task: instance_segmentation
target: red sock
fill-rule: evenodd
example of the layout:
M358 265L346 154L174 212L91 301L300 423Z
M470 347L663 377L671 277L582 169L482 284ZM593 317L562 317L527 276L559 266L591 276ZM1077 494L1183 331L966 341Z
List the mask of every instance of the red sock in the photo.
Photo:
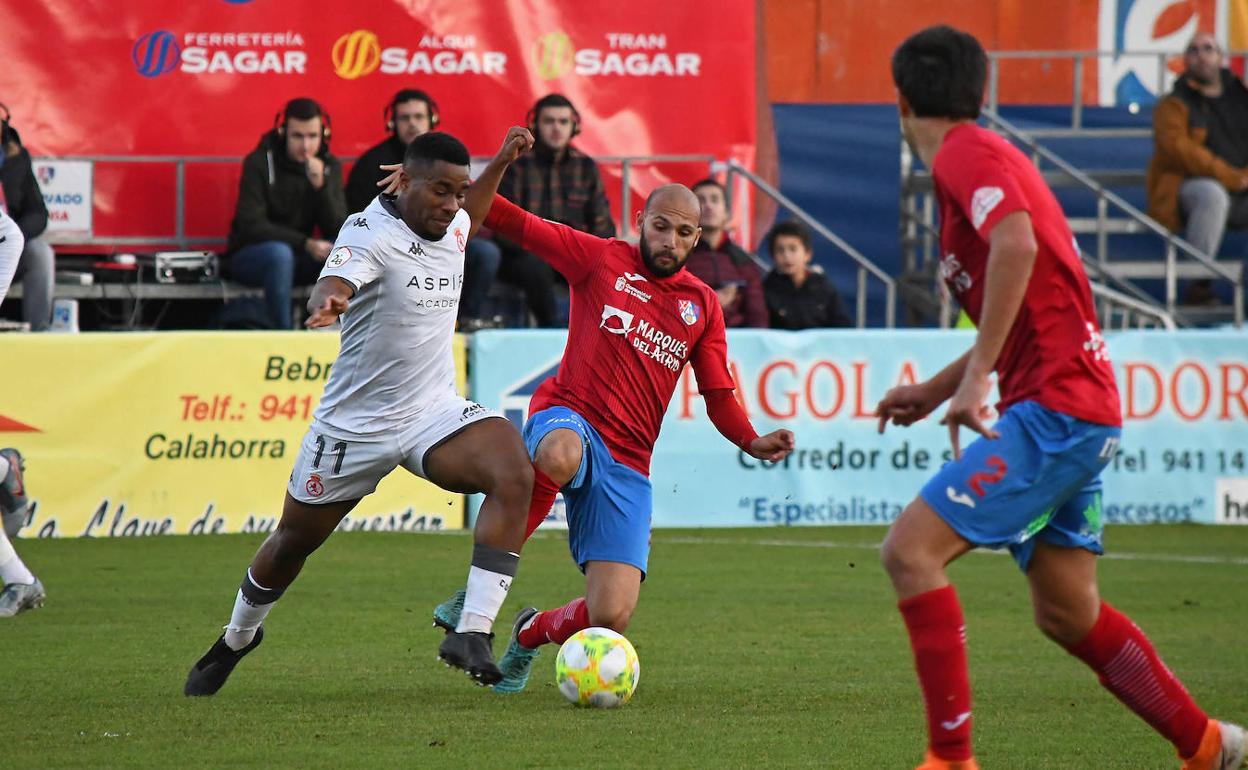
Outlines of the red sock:
M1190 758L1198 750L1208 718L1191 698L1181 683L1166 667L1143 632L1129 619L1106 603L1102 603L1097 622L1085 638L1067 651L1083 661L1098 674L1101 684L1175 746L1182 758Z
M585 597L580 597L562 607L538 613L528 627L521 631L518 637L519 644L529 648L535 648L546 643L561 644L578 631L590 627L589 616Z
M545 519L553 506L559 489L558 485L534 464L534 483L525 534L526 542Z
M954 588L950 585L903 600L898 605L906 625L925 702L930 750L938 758L955 762L972 758L971 737L971 698L965 644L965 626L962 611Z

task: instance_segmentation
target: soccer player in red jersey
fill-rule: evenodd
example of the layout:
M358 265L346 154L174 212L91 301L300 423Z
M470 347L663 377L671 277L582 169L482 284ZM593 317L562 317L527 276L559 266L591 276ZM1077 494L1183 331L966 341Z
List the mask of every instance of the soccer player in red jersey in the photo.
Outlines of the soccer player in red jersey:
M682 268L699 236L700 207L696 196L685 186L671 183L652 191L638 217L640 244L596 237L529 214L497 195L486 225L545 260L566 277L572 292L568 341L557 374L543 383L533 397L523 435L535 468L535 483L529 518L529 534L543 520L561 489L567 504L571 555L586 576L586 595L545 613L527 607L518 614L507 650L499 662L504 678L493 686L497 692L522 691L541 644L561 643L578 630L600 625L623 633L633 613L647 567L652 500L648 466L664 414L685 365L692 366L711 421L728 440L758 460L779 461L795 446L792 432L783 429L759 437L733 394L722 312L714 291ZM453 628L459 609L457 595L435 609L435 624Z
M983 97L987 56L973 36L941 25L913 34L892 55L904 138L932 172L941 213L942 277L979 329L973 348L928 381L891 389L877 406L881 433L888 421L908 426L950 400L943 422L949 427L955 458L938 472L890 528L881 557L897 593L925 701L930 745L921 770L976 768L971 745L971 701L962 610L944 567L973 547L1008 547L1029 583L1036 622L1041 631L1095 671L1103 686L1175 746L1186 770L1227 770L1240 767L1248 750L1243 730L1208 718L1162 662L1142 630L1099 597L1095 557L1102 552L1101 471L1117 452L1121 428L1118 393L1106 346L1097 326L1089 285L1063 213L1035 167L1007 141L975 124ZM1001 419L988 428L989 374L998 374ZM982 436L961 452L958 428L965 425Z

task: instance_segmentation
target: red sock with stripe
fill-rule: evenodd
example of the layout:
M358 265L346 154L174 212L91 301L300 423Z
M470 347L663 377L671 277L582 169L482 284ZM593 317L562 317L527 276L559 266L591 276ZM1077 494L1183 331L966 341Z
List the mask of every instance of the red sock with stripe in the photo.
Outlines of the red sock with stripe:
M929 737L929 749L937 758L954 761L966 760L972 758L971 735L971 697L965 643L965 625L962 611L954 589L951 585L911 597L898 603L908 631L918 676L924 697Z
M1097 621L1085 638L1067 651L1083 661L1098 674L1101 684L1175 746L1182 758L1190 758L1198 750L1208 719L1179 681L1161 661L1147 637L1131 620L1106 603L1102 603Z
M554 504L559 489L558 485L534 464L534 483L525 534L526 542L546 518Z
M585 597L580 597L562 607L538 613L519 633L518 640L521 645L530 648L535 648L545 643L561 644L578 631L590 627L589 616Z

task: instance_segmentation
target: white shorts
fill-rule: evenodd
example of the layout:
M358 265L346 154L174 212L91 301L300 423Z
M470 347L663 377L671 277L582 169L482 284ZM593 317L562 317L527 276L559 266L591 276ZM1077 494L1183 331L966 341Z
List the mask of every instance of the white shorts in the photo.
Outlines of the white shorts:
M429 404L398 431L364 434L345 432L314 422L302 441L288 485L289 494L301 503L324 504L361 498L375 491L381 479L400 466L426 479L423 462L427 453L473 423L502 415L467 399L453 397Z

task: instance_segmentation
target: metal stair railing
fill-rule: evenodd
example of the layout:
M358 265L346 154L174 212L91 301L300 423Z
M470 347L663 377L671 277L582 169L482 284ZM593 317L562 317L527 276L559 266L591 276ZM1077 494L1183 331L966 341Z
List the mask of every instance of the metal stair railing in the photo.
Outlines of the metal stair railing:
M727 188L732 189L734 177L738 175L747 180L752 186L790 212L807 226L825 238L857 264L857 285L855 315L855 323L858 328L864 328L866 324L866 311L868 275L880 281L885 286L885 328L894 328L896 324L896 303L897 289L895 280L868 258L825 226L768 182L733 160L727 160L723 166L727 172Z

